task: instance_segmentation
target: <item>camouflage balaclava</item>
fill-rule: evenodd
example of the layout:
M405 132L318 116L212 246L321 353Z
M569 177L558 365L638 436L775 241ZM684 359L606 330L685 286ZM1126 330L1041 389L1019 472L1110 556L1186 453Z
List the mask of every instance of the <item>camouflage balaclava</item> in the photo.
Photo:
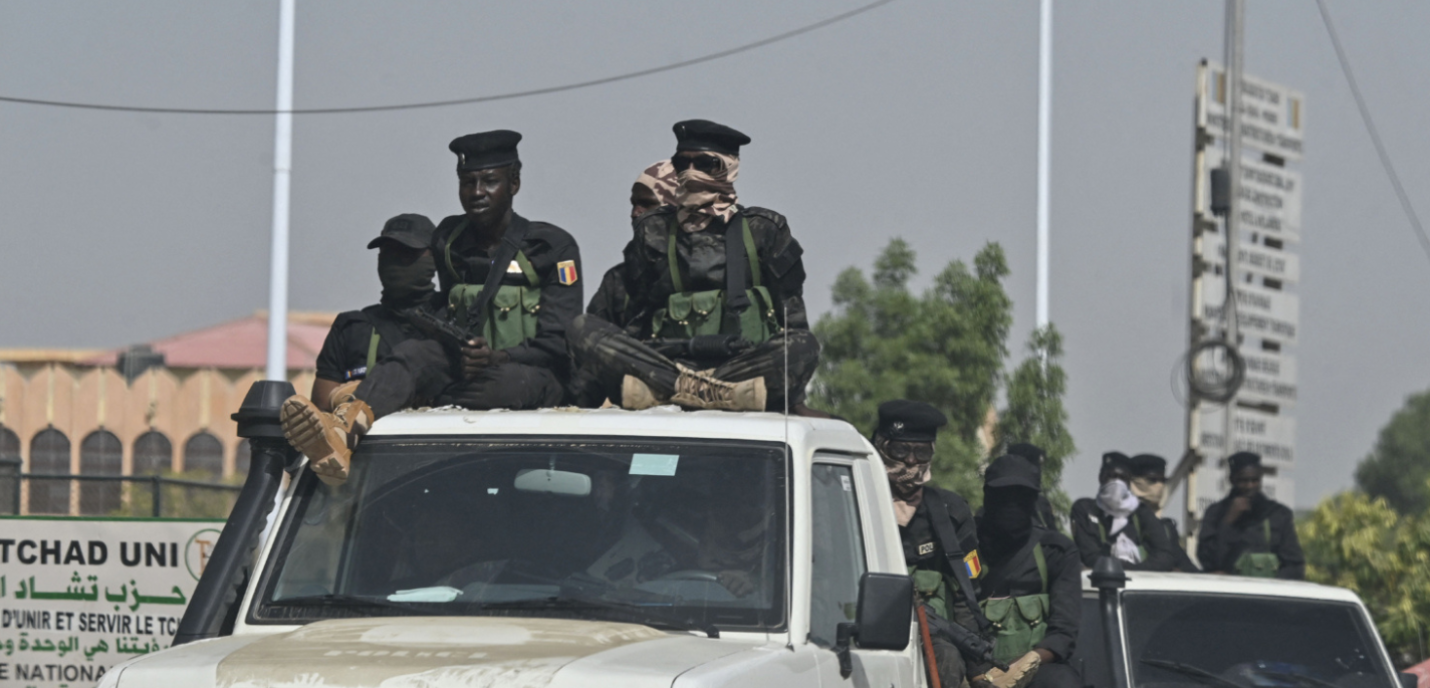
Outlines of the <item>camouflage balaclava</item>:
M661 206L676 204L678 182L674 168L670 160L666 159L652 164L643 171L634 183L650 189Z
M721 169L711 175L691 167L679 172L675 203L679 208L677 219L682 229L687 232L697 232L703 230L716 216L727 222L736 212L737 195L734 186L739 170L739 157L712 151L703 151L702 154L713 156L722 162Z

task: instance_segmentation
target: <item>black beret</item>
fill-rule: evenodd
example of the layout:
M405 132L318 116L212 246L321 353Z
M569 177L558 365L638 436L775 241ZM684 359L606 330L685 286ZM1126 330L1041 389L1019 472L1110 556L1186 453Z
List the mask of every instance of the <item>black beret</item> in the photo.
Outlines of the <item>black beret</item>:
M1046 457L1046 453L1041 447L1028 443L1016 443L1008 447L1007 452L1009 454L1023 457L1039 465Z
M1262 458L1258 453L1242 451L1232 454L1228 459L1229 471L1232 475L1248 467L1261 467Z
M423 215L417 214L402 214L389 219L378 237L369 242L367 249L377 248L383 241L390 240L414 249L430 248L435 228L430 219Z
M1032 460L1020 455L1007 454L991 461L984 473L984 488L1026 487L1036 490L1041 490L1041 471L1039 466Z
M1121 452L1113 451L1105 453L1102 457L1102 470L1113 469L1124 469L1130 472L1132 468L1130 458Z
M496 130L457 137L449 145L449 149L458 156L457 171L462 172L508 166L519 161L517 146L523 136L517 132L508 130Z
M1167 465L1166 459L1157 455L1151 454L1140 454L1130 458L1131 471L1134 476L1158 475L1165 476Z
M934 442L937 430L948 423L946 416L934 406L921 402L906 400L892 400L880 404L878 408L878 427L875 433L892 440L914 442Z
M677 139L677 151L711 151L738 156L740 146L749 144L751 140L748 136L732 128L711 121L698 119L679 122L672 126Z

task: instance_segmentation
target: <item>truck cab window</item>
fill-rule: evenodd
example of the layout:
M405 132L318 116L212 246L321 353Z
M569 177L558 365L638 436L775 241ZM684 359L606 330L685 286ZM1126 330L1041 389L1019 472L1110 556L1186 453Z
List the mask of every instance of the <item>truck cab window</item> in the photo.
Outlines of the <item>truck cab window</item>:
M818 645L829 647L834 644L836 627L840 623L854 620L859 581L866 568L866 563L862 531L851 467L847 465L814 464L811 474L812 553L813 557L810 610L810 640Z

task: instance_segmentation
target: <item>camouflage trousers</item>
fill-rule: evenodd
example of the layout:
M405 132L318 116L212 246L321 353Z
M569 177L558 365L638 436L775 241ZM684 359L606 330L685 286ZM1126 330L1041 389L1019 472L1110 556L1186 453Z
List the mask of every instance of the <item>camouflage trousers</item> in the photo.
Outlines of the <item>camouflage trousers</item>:
M668 397L674 393L679 372L677 364L698 370L712 369L714 377L731 383L762 377L767 389L767 410L783 412L787 396L790 407L804 402L806 388L817 367L820 347L814 335L807 330L786 331L744 352L723 361L671 360L603 319L587 314L576 317L568 330L568 340L578 368L576 380L584 380L586 390L577 401L591 406L594 397L603 396L618 404L623 376L631 375L646 383L657 394Z

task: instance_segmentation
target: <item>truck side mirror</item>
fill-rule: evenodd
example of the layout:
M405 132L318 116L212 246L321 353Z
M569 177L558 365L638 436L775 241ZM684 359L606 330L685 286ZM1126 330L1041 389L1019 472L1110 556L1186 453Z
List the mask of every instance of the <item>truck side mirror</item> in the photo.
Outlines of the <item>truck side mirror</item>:
M838 657L841 676L847 679L852 673L851 644L856 644L861 649L902 651L908 646L912 621L914 588L912 577L906 575L879 573L865 573L860 580L855 623L840 623L837 627L834 651Z

